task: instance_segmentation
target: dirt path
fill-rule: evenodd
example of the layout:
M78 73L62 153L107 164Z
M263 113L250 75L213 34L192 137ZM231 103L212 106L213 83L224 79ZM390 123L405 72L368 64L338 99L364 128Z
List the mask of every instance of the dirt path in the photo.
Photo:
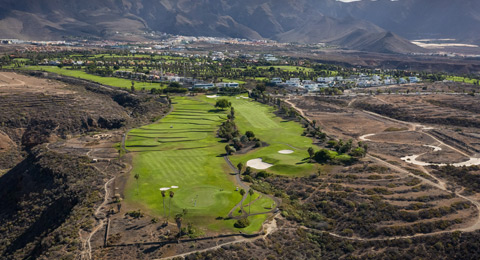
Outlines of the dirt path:
M297 111L307 120L310 122L308 123L312 123L312 122L306 115L303 110L298 108L294 103L290 102L290 98L292 97L289 97L289 99L284 100L286 103L290 105Z
M104 185L104 198L102 203L98 206L94 212L94 216L96 221L96 225L95 226L90 233L87 234L84 240L81 235L80 238L82 241L83 250L81 251L80 258L82 260L92 260L92 254L91 239L99 230L103 228L106 223L107 219L107 214L103 211L108 203L111 196L112 198L111 190L109 187L111 183L115 180L117 176L115 176L108 180ZM126 163L127 167L126 172L131 171L132 167ZM100 172L104 172L96 166L92 166ZM88 154L94 149L92 149L86 154Z
M21 86L25 86L26 84L25 82L18 79L13 78L9 77L7 77L4 73L0 72L0 76L10 81L15 81L20 83L16 84L4 84L0 85L0 87L6 87L10 86L12 87Z
M447 189L447 182L431 174L426 169L422 167L423 172L436 181L437 183L426 178L414 174L400 167L387 162L371 155L367 155L368 158L378 162L382 165L403 174L420 179L424 183L441 190L453 194L458 197L471 202L477 209L478 213L476 222L472 225L468 227L445 231L441 231L424 234L417 234L409 236L400 236L388 238L369 239L365 238L347 237L333 233L325 232L331 235L340 238L363 241L383 241L399 239L404 239L425 236L430 236L440 234L458 232L458 231L465 232L471 232L480 230L480 202L471 198L461 195L460 192L452 192ZM395 119L384 116L368 111L363 111L363 112L382 120L394 122L408 126L410 132L411 131L426 134L434 139L434 140L440 144L437 146L445 146L461 154L470 158L470 155L468 155L458 149L446 144L442 141L425 131L432 129L419 124L416 124ZM377 134L369 134L359 137L359 140L364 141L372 141L367 138ZM295 107L303 116L305 114L302 110ZM293 106L294 106L291 102L285 101ZM460 187L460 191L464 189L464 187Z
M247 198L250 187L241 181L239 172L237 168L232 164L228 157L229 156L224 156L224 158L227 163L231 169L232 170L233 170L235 174L235 178L236 182L241 188L245 190L245 194L243 195L242 200L233 207L228 214L229 219L230 218L233 218L233 214L237 208L239 208L245 213L244 209L243 208L243 203L246 199Z
M105 213L101 212L106 204L108 203L108 200L110 196L110 190L108 187L115 179L117 177L113 177L105 183L104 187L105 193L104 200L95 211L94 215L97 221L97 224L93 229L88 235L86 239L83 242L83 249L81 252L81 260L88 259L88 260L92 259L92 255L91 254L92 250L91 245L91 240L93 236L99 230L105 225L106 219Z
M281 203L280 199L270 195L261 193L257 191L261 196L264 196L269 198L273 200L275 204L275 208L269 211L265 212L251 214L247 214L243 207L243 204L249 195L248 192L251 188L243 182L240 177L240 175L238 170L231 162L228 157L229 156L224 156L224 158L227 163L232 170L236 173L235 175L236 183L245 190L245 193L241 201L235 205L232 209L228 214L228 217L233 219L237 219L250 216L260 215L272 213L274 213L279 210L278 209ZM243 214L240 216L234 217L233 214L238 207L242 210Z
M347 107L351 107L353 103L358 99L355 98L353 99L348 103Z
M265 239L269 234L273 233L278 230L276 219L279 215L279 213L278 213L272 217L271 221L270 221L263 226L264 234L263 236L252 238L243 238L228 242L217 245L209 248L198 250L193 251L186 253L176 255L164 258L156 259L155 260L179 258L184 258L189 255L197 253L201 253L219 249L224 246L240 243L247 242L251 242L255 241L259 239Z

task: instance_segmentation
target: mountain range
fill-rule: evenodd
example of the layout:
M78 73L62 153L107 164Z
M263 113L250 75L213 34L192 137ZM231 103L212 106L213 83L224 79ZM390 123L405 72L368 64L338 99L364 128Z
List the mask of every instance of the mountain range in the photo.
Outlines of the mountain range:
M0 11L0 38L39 39L47 40L69 37L77 37L117 39L129 32L141 36L143 32L154 31L181 35L231 37L254 39L271 39L283 42L314 43L324 42L338 45L345 48L367 51L394 53L422 52L424 50L408 40L423 38L453 38L470 43L480 43L480 1L472 0L455 1L455 5L451 0L365 0L348 3L332 0L101 0L1 0Z

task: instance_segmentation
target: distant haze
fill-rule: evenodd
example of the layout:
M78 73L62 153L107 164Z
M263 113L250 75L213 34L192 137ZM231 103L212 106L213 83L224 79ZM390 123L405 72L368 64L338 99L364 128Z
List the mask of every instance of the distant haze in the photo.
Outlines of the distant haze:
M79 0L3 0L0 9L0 38L43 39L62 39L66 36L118 39L137 39L133 37L121 37L127 33L133 33L139 37L146 31L154 31L185 35L228 37L255 39L271 39L287 42L312 43L324 42L338 44L344 47L371 51L378 47L384 52L416 52L422 50L404 39L414 40L429 38L453 38L468 44L478 44L480 40L480 1L474 0L453 1L449 0L404 0L400 1L382 0L373 1L331 0L176 0L153 1L149 0Z

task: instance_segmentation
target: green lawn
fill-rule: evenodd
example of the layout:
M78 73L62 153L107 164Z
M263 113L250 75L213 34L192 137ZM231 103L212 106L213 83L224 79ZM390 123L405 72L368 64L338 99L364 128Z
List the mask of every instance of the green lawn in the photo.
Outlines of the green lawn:
M477 81L476 79L466 78L467 77L453 76L448 76L446 79L450 81L459 82L463 82L471 84L475 84Z
M241 84L246 84L246 82L242 80L238 80L226 78L220 78L219 81L227 83L234 82Z
M239 129L242 134L249 130L253 131L257 138L269 144L268 146L256 149L246 154L232 156L231 159L235 165L242 161L246 165L247 161L252 159L261 158L263 161L274 165L266 171L277 174L291 176L303 176L308 175L314 172L317 167L313 164L307 163L308 154L307 149L314 146L310 138L301 136L303 129L299 123L291 121L286 121L276 116L273 107L261 104L257 102L237 97L227 97L235 109L236 115L236 123ZM281 150L294 150L293 154L283 154L277 153ZM205 100L213 103L214 100Z
M164 187L179 186L178 190L173 188L175 195L171 203L171 216L175 215L185 209L189 210L185 220L209 229L218 231L225 230L233 230L234 220L216 220L217 217L226 217L228 213L241 199L241 195L236 189L231 171L221 155L224 151L225 144L215 137L218 127L226 118L226 112L217 110L209 103L191 98L174 97L174 111L160 122L133 130L129 133L126 145L128 150L133 152L133 169L126 192L126 200L129 204L140 207L152 214L161 216L163 212L163 207L161 195L159 188ZM255 217L252 225L241 231L245 232L254 232L259 230L266 215ZM139 176L138 185L133 177L137 172ZM165 203L168 210L169 199L167 198Z
M55 73L66 76L84 79L88 80L102 84L121 88L130 89L131 85L131 80L119 78L111 77L103 77L95 75L89 74L81 70L73 70L65 68L60 68L56 66L26 66L21 69L36 70L50 72ZM143 87L144 89L149 90L153 88L161 88L164 86L159 83L151 83L141 82L135 81L135 88L140 91Z

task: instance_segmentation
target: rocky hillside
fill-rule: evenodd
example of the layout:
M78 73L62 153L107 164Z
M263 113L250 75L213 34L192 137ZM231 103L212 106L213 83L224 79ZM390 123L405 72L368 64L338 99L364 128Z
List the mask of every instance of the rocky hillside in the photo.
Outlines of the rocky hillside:
M113 159L91 165L91 159L85 156L85 147L79 146L70 150L57 150L48 144L67 142L71 137L87 133L127 128L148 122L168 109L168 102L161 98L155 99L141 93L132 94L125 91L79 80L41 73L31 72L35 77L7 72L1 72L3 77L14 79L25 84L19 88L14 85L4 85L0 94L0 195L0 250L1 259L76 259L84 247L79 231L90 232L94 226L93 211L102 199L105 179L124 170L122 164L117 162L115 153Z
M315 43L322 42L331 42L346 37L368 38L374 33L386 33L382 22L368 22L367 16L356 12L350 5L332 0L317 1L313 0L246 0L242 1L230 0L164 0L160 1L144 0L112 0L98 1L88 0L82 1L66 0L62 1L50 0L29 1L25 0L3 0L0 9L0 38L50 39L76 36L92 38L141 39L145 31L154 31L185 35L204 36L235 37L253 39L274 39L285 42ZM413 48L411 43L400 38L398 46L394 40L380 49L373 49L369 46L342 46L344 47L384 52L386 47L386 52L409 52ZM132 33L136 35L125 38L125 33Z
M81 246L78 233L80 228L90 228L91 224L89 217L94 206L100 199L97 192L103 184L101 182L103 175L90 166L85 165L89 162L88 158L82 158L58 154L45 149L35 148L29 156L14 168L0 178L0 195L2 199L0 203L0 253L3 259L58 259L77 255Z

